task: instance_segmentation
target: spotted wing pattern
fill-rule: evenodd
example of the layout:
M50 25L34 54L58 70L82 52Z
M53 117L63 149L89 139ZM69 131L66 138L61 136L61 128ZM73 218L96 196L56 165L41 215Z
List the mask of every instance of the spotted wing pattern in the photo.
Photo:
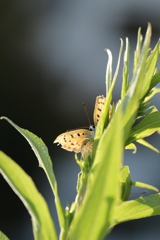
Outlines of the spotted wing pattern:
M60 144L62 148L68 151L73 151L76 153L77 153L81 152L83 157L86 153L91 153L92 151L94 137L95 131L94 127L90 126L89 130L85 129L79 129L71 131L66 132L61 134L55 139L54 143L58 143L58 145ZM106 100L104 96L98 96L96 99L95 105L93 118L95 126L96 126L101 116L102 110L104 106L105 100Z
M94 110L93 119L95 126L97 125L102 113L103 108L106 100L106 99L103 95L101 96L96 97L95 107Z
M84 141L88 141L92 139L93 141L93 138L90 130L84 129L80 129L76 130L70 131L60 134L55 140L54 143L58 143L58 145L61 144L61 147L66 150L69 151L75 151L73 152L77 153L81 152L82 146L83 148Z

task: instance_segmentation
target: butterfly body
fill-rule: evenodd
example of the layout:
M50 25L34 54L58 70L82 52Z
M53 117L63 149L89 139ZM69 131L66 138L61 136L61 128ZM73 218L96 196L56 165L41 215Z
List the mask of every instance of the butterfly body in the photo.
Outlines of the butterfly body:
M93 117L94 125L93 127L92 125L88 128L90 129L79 129L71 131L68 131L59 135L55 140L54 143L58 143L58 145L60 144L62 148L68 151L73 151L76 153L77 153L81 152L82 154L91 153L92 149L95 132L95 128L101 116L102 111L105 103L106 98L102 95L103 96L98 96L96 99Z

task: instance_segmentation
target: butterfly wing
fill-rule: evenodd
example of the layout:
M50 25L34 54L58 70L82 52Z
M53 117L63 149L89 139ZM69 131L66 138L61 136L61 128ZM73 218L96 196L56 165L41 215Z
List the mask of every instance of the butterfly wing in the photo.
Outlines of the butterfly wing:
M92 152L93 145L93 141L84 141L81 152L83 158L86 154L91 154Z
M74 151L76 153L82 152L81 151L85 142L87 142L91 139L93 139L92 135L90 130L84 129L76 129L78 130L69 131L61 134L55 139L54 143L58 143L58 145L61 144L61 147L64 149L68 151Z
M88 130L86 129L76 129L78 130L70 131L61 134L55 139L54 143L58 143L58 145L60 144L62 148L68 151L73 151L76 153L82 152L82 156L92 152L93 142L95 130L93 129ZM95 126L96 126L101 116L102 112L106 99L102 94L102 96L98 96L96 99L93 117L94 122Z
M96 99L95 106L94 110L93 119L95 126L97 125L102 113L102 112L106 99L102 94L101 96L97 96Z

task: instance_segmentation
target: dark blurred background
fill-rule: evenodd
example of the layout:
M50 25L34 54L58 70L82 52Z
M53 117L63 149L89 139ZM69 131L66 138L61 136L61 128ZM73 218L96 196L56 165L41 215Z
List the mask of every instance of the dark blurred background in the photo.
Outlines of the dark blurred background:
M29 130L41 137L48 147L52 160L59 187L60 198L64 207L73 202L76 194L76 181L79 170L75 162L73 153L67 152L53 144L53 140L61 133L67 130L88 125L86 117L81 103L85 100L91 120L95 101L97 95L105 94L105 75L107 60L107 55L103 48L109 48L113 54L113 70L116 66L120 43L119 38L129 37L131 46L131 59L133 59L133 51L135 47L138 27L142 26L142 32L145 33L148 21L150 21L153 29L152 46L158 41L160 33L160 21L159 8L160 4L158 0L148 1L136 0L132 2L123 0L99 1L48 0L42 1L28 0L24 1L20 0L8 1L0 0L0 114L8 117L20 126ZM38 162L26 140L5 121L0 121L0 149L14 159L32 178L49 205L51 213L56 223L57 230L59 231L53 196L43 170L38 167ZM30 216L21 202L0 175L0 229L12 240L29 240L33 239ZM125 151L125 164L130 166L132 179L152 184L160 188L160 155L138 145L138 150L136 155L129 151ZM118 225L107 238L111 240L120 239L157 239L160 233L159 225L160 221L159 217L151 217L153 218L134 221ZM121 77L120 74L114 93L114 101L117 101L120 95ZM150 142L160 149L160 137L156 134L149 138ZM135 188L130 198L135 198L142 194L144 190ZM160 102L158 96L153 99L156 105L160 110Z

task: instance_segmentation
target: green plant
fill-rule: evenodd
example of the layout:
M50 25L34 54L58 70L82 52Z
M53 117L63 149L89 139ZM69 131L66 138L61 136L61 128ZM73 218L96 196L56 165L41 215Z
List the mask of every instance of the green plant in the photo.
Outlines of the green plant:
M6 117L0 117L7 121L18 131L23 135L31 146L38 160L40 166L45 172L54 195L57 212L60 228L60 239L78 240L91 239L103 239L112 229L115 225L125 221L128 221L160 214L160 194L156 193L146 197L140 197L134 200L127 200L130 194L132 186L144 187L154 191L159 192L157 188L153 186L131 180L129 166L123 166L123 153L125 149L132 149L136 152L135 141L155 151L160 151L143 139L152 134L160 129L160 113L154 105L149 101L155 94L160 92L155 86L160 82L160 70L156 69L159 56L159 40L154 49L150 52L151 26L149 23L143 44L140 28L138 32L137 45L134 56L133 78L129 82L129 42L126 38L126 45L124 55L122 81L121 98L115 106L112 102L112 94L118 74L123 45L122 40L117 67L113 78L112 75L112 57L111 52L107 50L109 56L106 74L106 100L102 114L97 126L93 146L92 156L88 155L80 159L76 156L76 161L80 167L81 171L78 176L77 187L77 195L75 201L64 209L61 204L58 194L58 189L51 162L47 148L41 139L32 133L18 126ZM31 216L34 238L39 240L41 239L52 240L58 238L48 207L44 199L38 191L31 178L11 159L4 153L0 151L0 172L13 190L23 202ZM112 117L108 121L108 114L111 103L112 107ZM8 238L0 231L1 238L6 239Z

